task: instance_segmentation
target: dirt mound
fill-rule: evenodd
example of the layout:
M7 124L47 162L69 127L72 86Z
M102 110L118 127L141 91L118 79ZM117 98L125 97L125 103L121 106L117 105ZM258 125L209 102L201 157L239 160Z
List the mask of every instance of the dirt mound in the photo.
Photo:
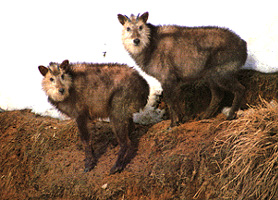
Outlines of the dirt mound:
M109 175L109 171L115 160L118 147L108 122L92 122L90 129L94 132L95 137L93 142L99 157L99 162L95 169L88 173L83 173L84 161L84 155L75 124L71 121L61 121L36 115L27 110L0 113L0 128L1 132L0 141L1 154L0 167L1 172L0 195L5 199L227 199L278 199L277 192L278 140L277 136L278 126L278 107L276 103L272 104L265 103L264 106L249 109L243 112L237 120L225 121L225 117L221 114L211 120L191 121L180 126L169 129L170 121L163 121L152 126L137 125L136 130L131 136L132 140L137 148L137 154L121 174Z
M88 173L83 173L84 161L84 155L75 124L71 121L61 121L54 119L37 116L28 110L16 111L0 113L0 127L1 133L0 144L2 154L0 163L1 175L1 196L5 199L65 199L69 198L80 199L131 199L141 198L152 199L160 198L167 199L182 196L193 196L197 190L187 182L194 182L198 166L198 155L207 143L213 143L213 127L224 119L220 117L212 121L192 122L168 130L170 121L164 121L151 127L139 125L136 126L136 131L130 136L137 147L137 154L122 173L109 176L109 170L115 161L118 148L109 124L102 122L92 122L91 129L95 133L94 145L99 156L99 162L95 169Z
M170 120L166 120L151 126L136 125L136 129L131 138L137 149L137 153L121 174L109 175L109 170L115 161L119 147L108 123L95 121L90 124L90 129L94 134L93 143L99 160L97 165L90 173L84 173L84 154L75 123L70 120L64 121L36 115L27 110L4 112L0 113L0 149L1 153L0 162L0 196L4 199L123 199L250 199L278 199L278 178L277 173L278 159L278 140L277 136L278 128L278 103L261 103L260 96L268 100L273 98L277 99L277 74L266 75L248 71L240 75L247 89L244 105L260 105L246 110L239 115L238 119L231 121L226 121L224 115L220 114L213 119L197 121L192 120L177 127L169 129ZM185 108L191 119L198 115L206 106L209 101L209 92L205 86L200 83L193 86L183 86L189 94L185 96L189 102ZM228 94L226 103L231 100Z

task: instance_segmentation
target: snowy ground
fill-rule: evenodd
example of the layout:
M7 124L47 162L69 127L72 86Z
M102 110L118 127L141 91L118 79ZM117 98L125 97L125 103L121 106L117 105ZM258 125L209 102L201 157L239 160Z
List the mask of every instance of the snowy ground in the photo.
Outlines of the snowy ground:
M163 2L159 1L159 9L156 1L151 2L143 0L138 3L127 1L99 1L95 2L87 0L73 1L57 0L41 1L29 0L23 1L17 0L15 1L4 1L0 3L1 32L0 43L1 60L0 75L0 108L7 110L30 108L36 113L58 117L59 115L48 103L44 94L41 89L41 76L37 68L41 64L47 66L50 61L61 62L66 58L73 62L97 62L102 63L113 62L126 63L132 66L136 66L121 44L121 31L122 27L117 18L118 13L129 15L150 11L149 22L155 24L176 24L188 26L195 26L212 25L230 28L248 42L249 56L245 68L249 68L264 72L273 72L278 70L278 15L275 9L275 1L231 1L230 5L220 0L205 1L197 0L180 5L180 1ZM159 83L151 77L147 77L154 91L161 91Z

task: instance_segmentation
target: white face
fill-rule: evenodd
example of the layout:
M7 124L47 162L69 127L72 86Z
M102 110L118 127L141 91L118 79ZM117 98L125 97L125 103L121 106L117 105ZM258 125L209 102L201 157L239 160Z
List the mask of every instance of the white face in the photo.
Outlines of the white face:
M131 16L130 20L126 20L126 21L123 26L122 37L122 41L125 48L129 53L133 54L137 54L141 52L146 47L147 47L150 41L149 38L150 34L150 30L146 24L142 20L138 20L133 16Z
M55 101L57 101L57 102L65 100L69 95L69 90L72 84L72 80L69 74L65 73L66 72L62 69L57 67L57 65L53 65L51 66L50 67L50 71L49 68L47 73L46 73L42 82L42 85L43 89L47 95L48 96Z

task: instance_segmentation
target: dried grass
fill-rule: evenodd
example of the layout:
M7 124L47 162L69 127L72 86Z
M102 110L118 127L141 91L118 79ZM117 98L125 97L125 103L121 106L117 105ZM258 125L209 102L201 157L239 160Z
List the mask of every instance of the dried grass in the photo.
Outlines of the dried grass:
M251 108L243 113L238 119L230 122L224 122L218 126L229 126L216 137L216 154L222 158L222 166L219 174L220 180L221 196L225 199L278 199L277 189L278 191L278 122L278 103L273 100L270 104L261 99L262 104L256 107Z
M21 196L8 197L16 199L19 198L24 199L28 194L33 192L33 188L36 188L35 180L40 177L42 172L48 170L43 161L45 155L50 151L54 151L65 147L72 143L77 137L77 131L73 125L72 127L73 122L69 121L62 122L69 125L67 126L63 126L59 125L59 121L54 119L38 117L34 117L30 110L24 110L20 111L8 112L2 113L3 117L0 118L0 148L1 152L0 163L0 169L1 177L0 186L3 197L5 199L6 194L18 194ZM31 186L27 191L26 186Z
M138 154L121 174L108 176L104 173L115 157L114 139L110 126L103 123L93 123L91 129L96 134L93 143L100 155L106 154L101 157L96 169L88 174L82 172L81 146L79 141L77 128L72 121L60 121L48 118L38 117L28 111L18 111L1 113L0 122L0 130L4 133L0 134L0 147L1 151L0 164L1 179L0 184L0 194L5 199L200 199L270 199L278 199L278 111L278 103L274 101L269 103L261 99L261 104L240 113L238 119L231 121L225 121L224 117L220 115L213 119L190 122L168 130L169 121L164 121L151 127L137 126L138 131L130 136L138 142ZM109 184L105 189L101 187L105 183Z

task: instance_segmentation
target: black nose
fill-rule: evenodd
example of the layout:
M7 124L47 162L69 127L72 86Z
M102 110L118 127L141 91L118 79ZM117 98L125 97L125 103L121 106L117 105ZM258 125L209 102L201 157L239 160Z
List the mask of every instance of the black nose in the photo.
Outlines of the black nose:
M133 40L133 41L135 45L139 45L140 41L141 40L137 38Z
M64 88L60 88L59 91L61 94L64 94L65 91Z

